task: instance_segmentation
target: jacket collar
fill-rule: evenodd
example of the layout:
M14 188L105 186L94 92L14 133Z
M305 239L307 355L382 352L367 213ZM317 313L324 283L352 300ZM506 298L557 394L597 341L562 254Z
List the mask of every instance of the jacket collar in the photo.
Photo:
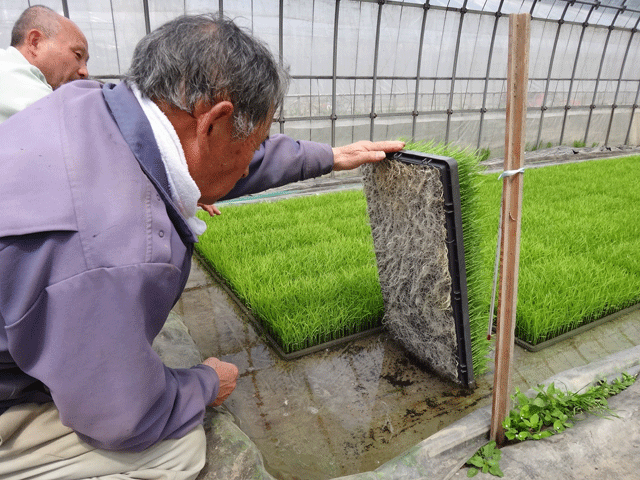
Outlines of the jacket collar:
M152 182L166 205L168 214L171 220L185 243L195 243L197 239L172 201L170 193L170 188L166 172L151 126L137 100L124 81L116 85L109 83L103 85L102 91L106 102L124 138L140 165L143 171Z

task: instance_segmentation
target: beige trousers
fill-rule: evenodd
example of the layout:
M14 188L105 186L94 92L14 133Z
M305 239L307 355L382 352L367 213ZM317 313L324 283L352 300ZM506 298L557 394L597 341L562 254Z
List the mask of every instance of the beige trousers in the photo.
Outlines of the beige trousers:
M12 407L0 416L0 480L36 479L41 480L63 480L98 479L121 480L135 479L144 480L194 480L204 466L206 441L203 427L199 426L180 439L165 440L141 452L118 452L96 449L85 443L71 430L60 422L58 411L52 402L43 405L27 404Z

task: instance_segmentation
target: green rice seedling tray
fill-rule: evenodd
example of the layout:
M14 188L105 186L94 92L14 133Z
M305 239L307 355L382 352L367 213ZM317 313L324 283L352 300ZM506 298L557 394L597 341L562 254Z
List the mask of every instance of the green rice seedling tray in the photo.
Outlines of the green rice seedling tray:
M517 337L514 340L515 344L530 352L537 352L569 339L594 328L600 326L620 317L634 312L640 309L640 304L637 304L603 317L599 319L567 332L540 343L534 345ZM492 331L495 333L495 326Z
M385 305L385 316L383 323L407 350L435 372L468 388L476 387L473 370L468 300L457 162L453 158L413 151L403 151L387 155L388 163L369 166L365 170L364 182ZM400 161L404 166L393 164Z
M199 261L201 265L214 280L220 285L239 308L258 334L263 338L281 359L286 360L292 360L330 348L337 347L359 339L381 333L383 328L379 320L376 326L360 332L334 339L287 353L284 350L265 325L256 318L251 311L236 295L233 290L200 253L194 250L194 254Z

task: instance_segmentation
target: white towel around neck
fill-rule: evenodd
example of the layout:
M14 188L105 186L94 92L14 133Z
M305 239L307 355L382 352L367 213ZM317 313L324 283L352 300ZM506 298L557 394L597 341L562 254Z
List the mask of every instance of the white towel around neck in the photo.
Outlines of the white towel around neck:
M175 130L166 116L154 102L143 96L135 85L131 85L131 89L139 102L144 113L149 121L165 167L171 192L171 198L185 218L188 225L197 237L206 231L206 222L195 216L198 209L197 203L202 193L190 175L182 146Z

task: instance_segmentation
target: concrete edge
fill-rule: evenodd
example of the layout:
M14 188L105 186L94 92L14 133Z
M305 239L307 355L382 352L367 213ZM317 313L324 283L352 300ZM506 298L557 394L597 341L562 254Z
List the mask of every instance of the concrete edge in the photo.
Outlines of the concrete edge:
M640 345L626 350L612 354L605 358L580 367L573 368L550 377L541 384L546 386L553 382L556 387L562 388L573 391L579 391L598 382L605 380L610 382L624 373L634 376L640 374ZM530 390L526 393L529 395L535 391Z

